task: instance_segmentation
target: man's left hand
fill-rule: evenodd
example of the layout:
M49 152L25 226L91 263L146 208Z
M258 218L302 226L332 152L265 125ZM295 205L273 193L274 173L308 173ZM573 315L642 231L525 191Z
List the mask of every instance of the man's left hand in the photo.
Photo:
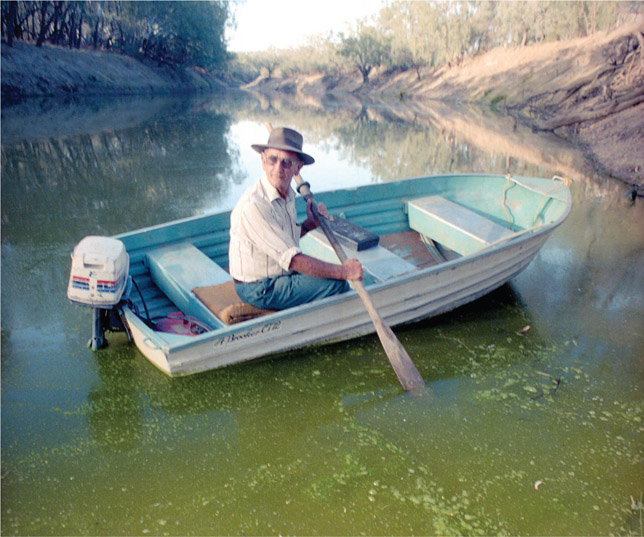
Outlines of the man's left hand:
M310 198L307 202L306 209L307 216L306 225L306 229L311 230L317 228L319 225L319 221L315 217L313 213L312 204L313 202ZM328 218L328 212L326 207L323 202L317 205L318 214L324 218Z

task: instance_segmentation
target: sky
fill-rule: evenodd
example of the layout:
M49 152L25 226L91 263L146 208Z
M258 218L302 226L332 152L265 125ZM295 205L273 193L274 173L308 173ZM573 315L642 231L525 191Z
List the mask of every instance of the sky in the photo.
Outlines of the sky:
M331 32L346 32L355 27L355 22L378 13L385 4L384 0L242 0L239 4L233 5L238 28L227 33L229 50L233 52L244 52L259 51L274 47L279 49L295 47L306 44L308 37Z

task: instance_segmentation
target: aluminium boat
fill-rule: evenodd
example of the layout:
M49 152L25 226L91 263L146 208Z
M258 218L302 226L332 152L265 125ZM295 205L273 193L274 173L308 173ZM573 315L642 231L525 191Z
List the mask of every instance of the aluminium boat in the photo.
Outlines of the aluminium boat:
M68 293L71 300L94 308L93 333L89 345L96 350L105 344L105 332L122 329L151 363L170 376L188 375L237 364L292 349L358 337L376 331L365 308L355 290L282 311L259 310L240 301L234 291L233 280L228 273L229 211L179 220L106 238L95 237L80 243L74 251ZM460 174L422 177L318 193L315 198L327 206L332 226L349 257L359 258L365 271L364 285L381 317L391 327L437 315L471 302L511 280L532 261L553 231L563 222L571 210L571 195L566 181L560 178L546 179L500 175ZM301 238L302 252L332 262L340 262L322 231L318 228ZM299 220L305 219L305 201L299 197L296 202ZM125 264L127 268L111 278L105 271Z

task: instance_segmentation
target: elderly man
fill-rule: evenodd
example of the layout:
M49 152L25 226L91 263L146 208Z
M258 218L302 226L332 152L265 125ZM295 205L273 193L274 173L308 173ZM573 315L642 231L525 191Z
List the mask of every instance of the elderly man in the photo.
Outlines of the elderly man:
M355 259L349 259L342 265L328 263L301 253L298 239L319 225L311 210L311 201L306 204L307 217L299 226L296 222L295 194L290 184L302 167L313 163L315 159L302 151L303 138L297 131L286 128L275 128L271 132L267 143L251 145L253 149L260 153L264 172L260 179L242 195L231 215L229 258L229 271L235 282L235 288L240 298L245 302L264 309L284 309L347 291L349 287L348 280L363 280L363 271L360 262ZM322 216L327 217L326 208L321 203L317 209Z

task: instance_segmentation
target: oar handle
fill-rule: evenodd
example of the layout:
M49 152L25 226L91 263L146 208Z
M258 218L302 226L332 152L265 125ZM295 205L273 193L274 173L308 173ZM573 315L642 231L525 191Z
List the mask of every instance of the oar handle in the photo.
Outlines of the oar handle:
M341 263L344 263L348 258L335 235L332 231L326 218L319 214L316 200L310 190L310 184L306 181L303 180L301 176L298 174L294 176L294 178L297 185L297 189L300 194L307 202L311 199L311 206L313 214L314 215Z

